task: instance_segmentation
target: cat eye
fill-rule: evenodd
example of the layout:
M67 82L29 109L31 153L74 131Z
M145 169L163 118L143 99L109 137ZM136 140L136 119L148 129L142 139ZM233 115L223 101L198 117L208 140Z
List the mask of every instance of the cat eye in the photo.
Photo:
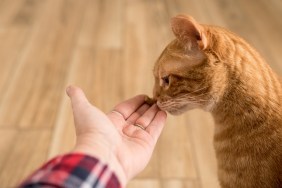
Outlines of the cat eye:
M171 83L170 82L169 76L164 76L166 77L162 77L162 84L160 85L165 86L167 86Z

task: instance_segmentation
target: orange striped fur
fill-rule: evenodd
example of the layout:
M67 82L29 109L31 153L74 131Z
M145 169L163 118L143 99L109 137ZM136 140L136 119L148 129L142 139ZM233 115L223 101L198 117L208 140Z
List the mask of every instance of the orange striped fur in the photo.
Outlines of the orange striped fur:
M233 188L267 188L282 187L282 86L281 80L254 48L250 46L247 42L235 34L223 28L219 27L199 24L191 16L179 15L171 19L172 30L176 37L164 50L157 61L154 68L155 83L154 90L154 98L161 109L176 115L195 108L200 108L210 112L214 116L215 125L214 146L216 153L218 165L218 175L221 186L225 188L229 187Z

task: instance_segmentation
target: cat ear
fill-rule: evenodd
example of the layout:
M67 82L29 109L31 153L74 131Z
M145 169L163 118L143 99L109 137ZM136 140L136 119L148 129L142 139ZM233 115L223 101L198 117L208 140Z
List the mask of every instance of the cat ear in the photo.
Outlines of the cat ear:
M200 49L204 49L207 48L207 39L203 31L203 27L198 23L190 16L189 16L181 14L176 16L171 19L171 24L172 30L174 34L180 41L187 42L189 41L194 42L196 41Z

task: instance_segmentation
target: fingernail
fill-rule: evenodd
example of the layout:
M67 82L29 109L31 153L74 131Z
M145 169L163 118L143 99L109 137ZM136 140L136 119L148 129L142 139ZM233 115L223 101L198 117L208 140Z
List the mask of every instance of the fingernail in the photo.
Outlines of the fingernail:
M66 88L66 92L69 96L70 88L71 90L71 86L69 86Z

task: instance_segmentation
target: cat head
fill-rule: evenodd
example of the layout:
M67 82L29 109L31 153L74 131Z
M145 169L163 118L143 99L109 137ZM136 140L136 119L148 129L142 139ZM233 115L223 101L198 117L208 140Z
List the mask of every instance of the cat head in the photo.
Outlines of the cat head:
M216 78L218 72L220 68L217 64L219 60L214 53L211 53L208 36L204 26L197 23L192 17L184 15L179 15L172 18L171 23L172 30L176 38L170 43L166 47L158 59L155 65L154 70L155 83L154 90L154 99L157 100L157 105L163 110L175 115L194 108L200 108L208 110L212 108L216 101L218 94L221 90L220 84Z

